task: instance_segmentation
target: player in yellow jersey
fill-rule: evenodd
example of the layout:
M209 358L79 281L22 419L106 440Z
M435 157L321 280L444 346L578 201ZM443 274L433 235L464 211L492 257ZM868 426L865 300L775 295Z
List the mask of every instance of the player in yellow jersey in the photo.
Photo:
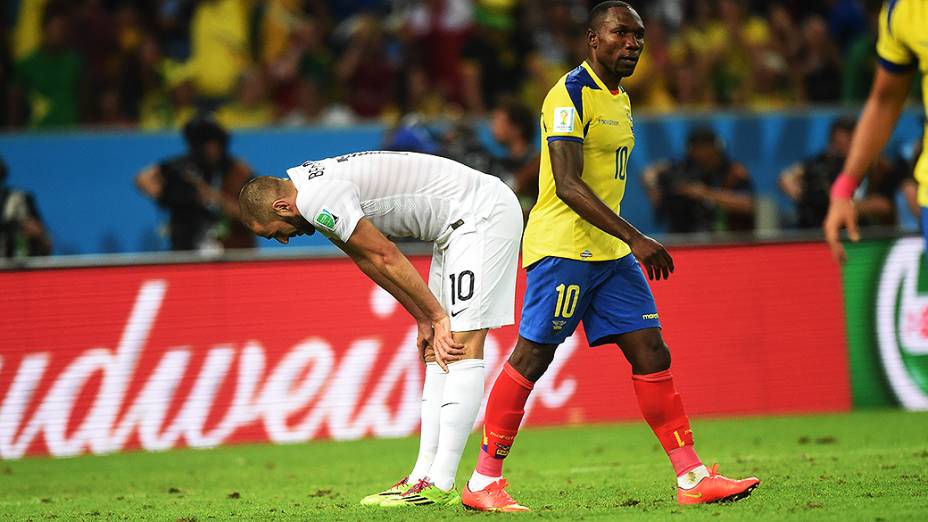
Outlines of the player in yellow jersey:
M842 262L847 258L840 240L840 229L845 226L852 241L859 240L856 213L852 198L855 189L891 135L912 85L916 69L921 69L923 102L928 112L928 0L893 0L884 2L879 18L879 34L877 43L878 65L870 93L854 133L843 171L832 186L829 209L823 225L826 238L836 258ZM915 177L918 183L917 201L922 210L920 218L923 235L928 239L928 155L923 152L915 167ZM928 131L923 135L923 151L928 149Z
M588 19L588 60L561 78L545 98L541 116L542 152L538 201L530 214L523 242L523 262L528 274L519 341L488 397L482 445L475 472L461 496L465 506L484 511L526 511L507 492L501 464L509 453L524 413L524 406L535 382L541 377L553 359L556 347L572 334L582 319L590 346L617 344L631 365L633 383L641 411L670 458L678 478L678 502L685 504L744 498L760 483L757 479L731 480L705 467L693 449L693 434L670 372L670 353L662 338L657 309L638 260L644 264L651 279L666 279L674 269L672 259L662 245L646 236L619 215L628 175L626 165L635 143L629 98L620 85L620 80L632 74L643 49L645 28L637 12L628 3L611 1L594 6Z

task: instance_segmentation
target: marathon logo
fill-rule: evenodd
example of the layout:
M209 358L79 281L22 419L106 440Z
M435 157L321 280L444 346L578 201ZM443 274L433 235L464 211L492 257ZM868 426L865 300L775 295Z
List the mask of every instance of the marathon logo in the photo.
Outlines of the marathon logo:
M495 443L496 449L492 456L497 459L502 459L509 455L511 449L511 445L502 444L497 442Z

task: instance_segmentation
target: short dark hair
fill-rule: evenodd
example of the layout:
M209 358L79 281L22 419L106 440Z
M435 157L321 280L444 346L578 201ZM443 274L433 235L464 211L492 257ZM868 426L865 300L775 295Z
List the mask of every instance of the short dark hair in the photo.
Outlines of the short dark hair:
M498 107L513 124L526 142L530 142L535 135L538 120L536 114L526 106L513 100L503 100Z
M635 9L627 2L615 0L609 0L600 3L593 7L589 14L587 22L588 28L595 31L599 28L608 10L612 8L625 8L631 10Z
M208 116L200 115L191 120L183 127L182 132L184 138L189 147L194 150L198 150L208 142L213 141L219 142L223 149L227 148L229 137L228 133L215 120Z
M829 132L829 137L833 137L837 132L842 131L853 133L854 129L856 126L856 119L851 116L843 116L835 119L831 124Z
M687 146L689 147L710 145L720 149L722 148L722 141L711 127L705 126L699 126L692 129L689 133L687 139Z

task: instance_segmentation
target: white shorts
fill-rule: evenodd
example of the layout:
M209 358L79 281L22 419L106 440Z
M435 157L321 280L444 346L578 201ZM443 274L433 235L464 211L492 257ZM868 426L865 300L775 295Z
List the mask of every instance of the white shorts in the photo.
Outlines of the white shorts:
M430 270L429 287L449 316L452 331L459 332L493 328L514 324L515 292L519 250L523 227L522 211L516 195L503 183L494 183L488 192L482 217L465 218L442 245L435 245Z

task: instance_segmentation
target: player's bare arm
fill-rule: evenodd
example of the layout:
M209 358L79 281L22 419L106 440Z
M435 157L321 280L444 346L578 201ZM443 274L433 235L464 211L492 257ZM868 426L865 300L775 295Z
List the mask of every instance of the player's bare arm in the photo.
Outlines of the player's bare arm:
M861 181L869 167L887 142L900 115L913 80L914 70L901 73L893 73L878 66L873 86L854 132L849 153L844 165L843 174L850 177L855 185ZM840 229L847 227L848 237L853 241L859 241L856 212L853 201L850 197L836 197L832 196L823 226L825 237L835 258L842 262L846 260L846 254L840 240Z
M431 323L433 329L432 346L435 352L436 362L447 372L447 362L455 360L456 356L462 354L463 345L455 341L450 330L450 319L406 256L367 219L362 218L345 245L364 260L370 263L377 272L408 295L413 302Z
M556 140L548 144L557 196L580 216L601 230L622 240L627 243L636 257L644 264L650 279L667 279L674 270L673 260L664 247L658 242L643 234L604 203L580 177L583 167L582 143L565 140Z
M330 240L349 256L358 266L364 274L389 293L404 307L417 322L418 329L417 346L424 361L428 357L434 359L434 351L427 350L431 343L433 334L432 323L423 311L416 304L412 297L383 274L367 259L340 240L333 238ZM447 361L459 360L463 350L452 349Z

